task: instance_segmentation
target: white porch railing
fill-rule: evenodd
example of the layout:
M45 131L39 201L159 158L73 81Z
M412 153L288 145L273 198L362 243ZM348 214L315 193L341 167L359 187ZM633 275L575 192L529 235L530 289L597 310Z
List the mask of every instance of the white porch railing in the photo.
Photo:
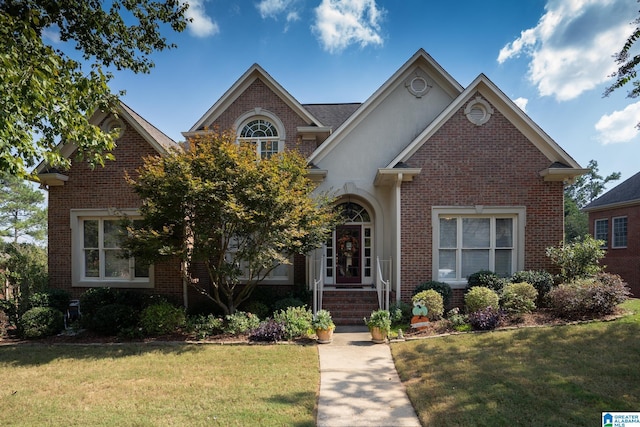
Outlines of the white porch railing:
M387 310L389 309L390 301L389 302L390 295L391 283L392 261L391 259L382 262L377 256L376 258L377 267L376 288L378 296L378 300L379 308Z
M310 285L313 295L313 314L315 315L318 311L322 309L322 299L324 288L324 275L326 259L323 255L319 260L311 256L308 259L308 266Z

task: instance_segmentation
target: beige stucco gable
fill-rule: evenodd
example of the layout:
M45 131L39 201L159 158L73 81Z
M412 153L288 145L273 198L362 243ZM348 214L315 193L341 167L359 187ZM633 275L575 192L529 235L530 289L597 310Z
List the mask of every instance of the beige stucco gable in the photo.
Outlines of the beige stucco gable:
M353 182L365 188L372 187L378 169L385 166L419 135L462 92L462 88L425 52L421 49L390 78L335 132L309 157L309 162L318 168L328 172L324 187L333 188L342 186L344 182Z

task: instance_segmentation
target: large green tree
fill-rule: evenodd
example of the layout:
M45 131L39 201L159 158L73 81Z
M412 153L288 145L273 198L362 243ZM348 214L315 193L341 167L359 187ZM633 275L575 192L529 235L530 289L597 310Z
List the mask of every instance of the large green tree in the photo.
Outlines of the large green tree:
M154 64L148 57L152 52L174 47L160 34L161 27L169 26L176 31L185 30L188 20L184 15L189 3L181 0L167 0L160 2L149 0L113 0L106 2L99 0L1 0L0 6L0 112L0 169L24 178L41 159L58 168L67 168L71 162L60 155L59 141L71 141L78 147L77 154L93 165L98 165L113 157L108 152L114 148L114 136L89 123L90 116L97 110L116 113L117 98L108 87L114 69L148 73ZM63 51L80 52L78 60ZM82 62L90 65L89 70L83 67ZM53 44L52 39L60 40Z
M42 242L46 238L47 222L47 211L44 205L44 194L36 189L30 184L15 176L5 173L0 175L0 237L9 239L16 244L24 238L29 238L37 242Z
M601 195L605 191L606 185L610 182L618 180L621 176L620 172L615 172L605 177L599 174L599 168L596 160L590 160L588 166L589 172L576 178L575 182L565 188L564 206L565 224L565 241L570 242L577 238L588 234L588 215L580 210Z
M615 82L605 89L604 95L608 96L614 91L623 87L631 82L632 87L627 94L627 98L636 98L640 96L640 80L637 79L638 67L640 67L640 54L638 50L632 51L633 46L640 38L640 16L632 22L637 26L628 38L619 52L613 57L620 68L610 76L615 78ZM640 128L640 122L635 126Z
M142 220L129 223L129 237L123 245L138 259L155 262L164 257L178 257L182 262L183 277L187 284L196 287L226 313L233 313L240 304L248 298L257 285L278 265L289 263L293 254L304 254L324 244L337 218L327 194L312 194L315 186L307 177L306 160L298 152L288 151L257 161L255 145L238 145L233 134L209 132L190 141L190 151L176 151L164 156L151 157L130 181L142 201ZM191 268L194 263L203 263L208 273L210 283L205 286L191 278Z

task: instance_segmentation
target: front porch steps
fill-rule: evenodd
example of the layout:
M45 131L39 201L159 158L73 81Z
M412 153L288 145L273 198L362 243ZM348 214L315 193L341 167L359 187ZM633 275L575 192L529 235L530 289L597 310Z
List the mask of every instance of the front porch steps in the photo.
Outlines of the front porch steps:
M334 323L338 326L351 326L353 325L364 326L364 317L369 317L372 311L378 309L378 299L376 290L370 286L362 285L354 285L354 286L339 288L331 288L325 287L322 300L322 308L331 312Z

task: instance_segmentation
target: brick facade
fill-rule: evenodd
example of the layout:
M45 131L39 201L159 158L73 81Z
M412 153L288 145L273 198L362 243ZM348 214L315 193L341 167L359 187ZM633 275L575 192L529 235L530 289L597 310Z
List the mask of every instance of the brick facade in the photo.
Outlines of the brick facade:
M304 140L298 137L297 127L309 125L264 83L260 80L256 80L222 113L220 117L215 120L212 127L222 130L226 130L233 129L236 121L240 116L257 108L268 111L278 117L282 122L285 128L285 149L297 148L305 158L309 156L320 142Z
M594 235L594 226L595 220L602 219L608 219L608 226L609 246L606 251L602 264L606 266L606 271L612 273L620 275L629 286L634 297L640 298L640 205L629 206L595 211L589 211L589 230L590 234ZM611 248L613 218L617 217L627 217L627 248Z
M70 215L71 209L106 209L112 207L120 209L140 207L140 201L124 178L126 173L134 175L136 169L142 165L144 157L158 154L131 126L127 126L124 134L117 142L117 146L113 153L116 161L107 161L105 167L97 167L93 170L83 161L74 161L69 171L64 173L70 178L63 186L50 186L49 191L48 226L49 230L49 278L51 287L67 290L76 298L88 288L72 287L72 267ZM155 265L155 287L146 291L164 294L175 299L182 299L179 264L175 262Z
M545 254L545 247L556 246L563 238L563 182L545 182L538 173L549 166L549 160L497 110L486 124L479 126L472 124L461 109L445 124L406 162L409 167L422 168L422 172L411 182L404 183L402 189L402 234L401 238L402 256L402 299L408 302L415 286L432 278L432 228L431 207L436 206L526 206L525 256L525 269L552 269L551 264Z

